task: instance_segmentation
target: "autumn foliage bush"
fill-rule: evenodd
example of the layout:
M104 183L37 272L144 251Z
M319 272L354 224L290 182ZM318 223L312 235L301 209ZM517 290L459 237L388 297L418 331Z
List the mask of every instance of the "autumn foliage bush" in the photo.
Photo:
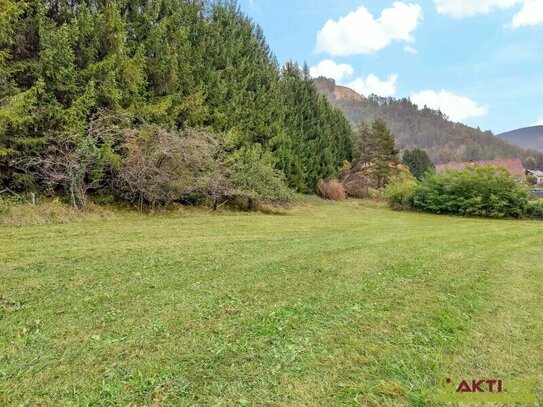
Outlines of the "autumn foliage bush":
M347 195L345 186L338 180L325 181L321 180L317 186L317 191L318 195L324 199L332 200L337 201L343 201L346 199Z

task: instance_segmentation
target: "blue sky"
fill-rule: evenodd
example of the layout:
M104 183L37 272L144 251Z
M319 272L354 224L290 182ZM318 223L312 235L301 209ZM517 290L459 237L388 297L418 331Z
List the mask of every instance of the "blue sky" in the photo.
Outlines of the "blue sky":
M271 47L281 64L290 58L303 64L305 60L315 73L335 77L337 82L354 88L361 93L376 93L385 96L410 97L418 104L439 108L456 121L491 130L496 133L536 124L543 124L543 0L408 0L404 1L362 0L241 0L240 6L255 22L262 26Z

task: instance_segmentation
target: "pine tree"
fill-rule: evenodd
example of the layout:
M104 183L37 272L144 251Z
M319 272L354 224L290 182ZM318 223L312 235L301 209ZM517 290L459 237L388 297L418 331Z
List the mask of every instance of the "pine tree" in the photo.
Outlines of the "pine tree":
M398 163L398 151L395 146L395 141L394 137L382 119L376 118L370 127L364 122L360 122L355 132L355 140L356 144L355 153L355 162L360 165L371 166L371 173L376 178L377 188L381 188L385 186L392 172L391 167Z
M391 166L398 163L398 151L395 146L395 141L394 137L382 119L378 118L372 124L372 142L371 147L373 156L371 162L374 167L374 172L377 178L378 188L381 188L385 186L391 173Z

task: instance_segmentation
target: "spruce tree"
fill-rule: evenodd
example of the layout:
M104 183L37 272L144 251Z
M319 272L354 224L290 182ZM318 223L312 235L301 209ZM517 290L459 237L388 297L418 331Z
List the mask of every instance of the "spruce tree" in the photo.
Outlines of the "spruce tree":
M171 0L130 2L125 0L91 1L25 1L3 0L0 22L0 183L21 190L44 188L44 181L36 171L21 171L21 161L33 162L50 154L61 145L76 149L88 145L91 122L103 116L127 119L126 126L139 126L146 122L175 130L207 126L226 147L226 154L234 155L240 150L261 148L265 156L273 158L265 162L284 173L288 186L302 192L313 192L318 179L333 177L343 161L352 157L351 127L345 117L318 94L307 67L289 63L281 69L267 44L262 30L242 13L234 1L208 2L185 0ZM91 138L112 163L122 161L122 139L107 136Z

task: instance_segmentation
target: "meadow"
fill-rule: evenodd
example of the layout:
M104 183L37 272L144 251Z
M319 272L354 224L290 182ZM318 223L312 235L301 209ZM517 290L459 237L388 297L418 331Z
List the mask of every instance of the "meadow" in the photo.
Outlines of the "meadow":
M534 221L483 220L393 211L375 204L354 200L339 204L314 199L278 214L193 211L158 215L120 214L107 219L87 219L74 223L0 228L0 405L131 405L135 406L244 405L357 405L382 406L441 405L436 397L445 378L532 379L539 402L543 401L543 278L542 247L543 223Z

